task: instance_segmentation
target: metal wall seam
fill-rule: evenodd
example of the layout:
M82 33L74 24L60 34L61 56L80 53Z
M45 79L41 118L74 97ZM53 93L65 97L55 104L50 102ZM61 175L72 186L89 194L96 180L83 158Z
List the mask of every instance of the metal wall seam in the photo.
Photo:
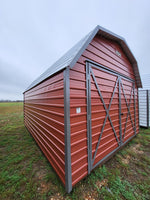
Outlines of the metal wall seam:
M70 193L72 189L72 177L71 160L71 151L70 134L70 77L69 75L70 71L68 66L64 71L64 119L65 141L65 187L67 192Z

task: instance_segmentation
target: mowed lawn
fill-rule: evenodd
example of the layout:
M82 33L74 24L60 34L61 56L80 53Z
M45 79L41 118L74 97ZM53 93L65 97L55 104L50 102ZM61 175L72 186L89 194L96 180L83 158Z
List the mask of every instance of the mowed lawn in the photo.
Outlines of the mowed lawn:
M70 199L101 200L105 199L109 200L113 199L114 200L124 199L131 200L150 200L150 129L141 129L139 134L127 145L108 161L103 165L96 168L91 174L81 181L75 186L70 194L66 194L64 187L49 163L36 144L34 140L24 126L23 121L23 103L0 103L0 200L31 200L41 200Z

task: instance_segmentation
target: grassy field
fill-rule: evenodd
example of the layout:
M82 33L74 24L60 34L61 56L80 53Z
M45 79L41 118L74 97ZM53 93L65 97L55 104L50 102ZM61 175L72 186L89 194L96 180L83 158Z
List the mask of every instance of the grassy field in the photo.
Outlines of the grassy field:
M0 103L0 200L15 200L47 200L64 199L68 200L75 199L95 200L99 199L114 200L124 199L131 200L150 200L150 129L141 129L139 133L135 138L104 165L96 169L87 177L76 185L70 194L66 194L64 188L56 174L47 160L39 149L35 142L24 126L23 121L23 103Z

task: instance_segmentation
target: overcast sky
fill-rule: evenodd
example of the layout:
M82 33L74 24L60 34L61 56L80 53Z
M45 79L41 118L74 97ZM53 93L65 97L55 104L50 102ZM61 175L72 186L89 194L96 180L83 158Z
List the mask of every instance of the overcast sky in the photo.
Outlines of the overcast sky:
M83 37L98 25L102 26L115 33L125 38L138 63L140 74L150 74L150 0L128 0L124 1L118 0L41 0L0 0L0 99L12 99L10 100L22 99L22 93L34 80L57 60L61 56Z

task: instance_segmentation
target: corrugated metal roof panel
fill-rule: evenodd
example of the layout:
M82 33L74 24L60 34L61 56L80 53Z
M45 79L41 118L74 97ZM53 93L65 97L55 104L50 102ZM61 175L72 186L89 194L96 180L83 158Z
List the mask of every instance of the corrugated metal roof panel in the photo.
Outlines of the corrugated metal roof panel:
M30 89L47 78L52 75L65 68L71 64L75 57L76 56L78 55L83 46L89 38L91 34L91 32L88 34L82 39L74 46L68 51L58 60L42 74L34 81L32 83L26 90L26 91Z
M135 76L137 81L137 84L139 88L142 87L141 79L140 77L136 59L135 59L126 42L124 38L102 27L98 25L88 34L82 39L73 47L66 53L57 61L50 67L29 86L25 91L26 91L32 88L36 85L38 84L52 75L60 71L68 66L69 66L72 68L89 44L95 36L97 34L103 35L104 37L117 41L122 47L125 53L132 64L135 72Z

